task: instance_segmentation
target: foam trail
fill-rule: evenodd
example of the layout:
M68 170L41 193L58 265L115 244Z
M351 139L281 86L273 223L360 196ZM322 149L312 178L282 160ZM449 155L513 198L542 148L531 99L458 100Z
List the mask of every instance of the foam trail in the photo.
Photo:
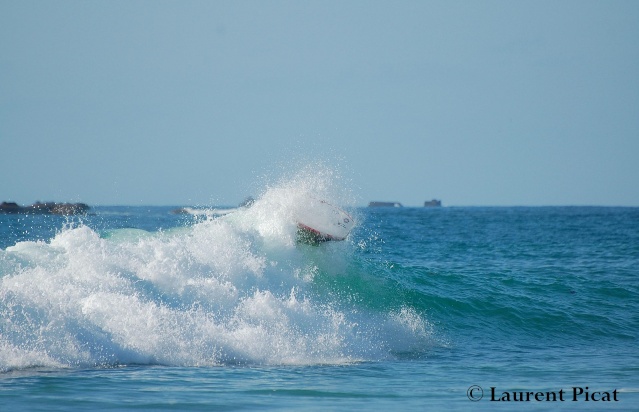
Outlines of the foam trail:
M317 278L370 276L357 265L357 251L348 241L314 247L296 244L294 213L302 198L311 194L338 203L344 199L331 183L329 171L297 174L266 189L250 208L241 208L222 216L211 216L188 227L153 233L129 229L116 230L103 237L86 225L65 229L48 242L21 242L0 252L0 371L39 366L59 368L125 364L204 365L244 364L336 364L387 358L395 353L424 350L430 340L431 330L426 320L409 307L373 310L318 287Z

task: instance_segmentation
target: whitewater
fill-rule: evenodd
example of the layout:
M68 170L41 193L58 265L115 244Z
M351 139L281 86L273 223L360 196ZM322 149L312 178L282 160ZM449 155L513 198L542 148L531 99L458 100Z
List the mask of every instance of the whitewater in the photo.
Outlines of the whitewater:
M293 365L338 364L385 359L396 353L423 350L431 343L428 322L411 307L397 307L390 311L378 311L356 302L356 296L326 294L319 288L317 278L346 276L358 246L348 242L328 244L321 248L297 244L294 216L298 206L311 190L292 181L270 189L250 207L232 210L222 214L211 212L191 225L151 232L133 227L99 232L82 223L69 224L48 241L23 241L0 251L3 275L0 290L2 333L0 337L0 371L34 367L88 367L129 364L188 366L245 365ZM364 272L347 275L366 277Z

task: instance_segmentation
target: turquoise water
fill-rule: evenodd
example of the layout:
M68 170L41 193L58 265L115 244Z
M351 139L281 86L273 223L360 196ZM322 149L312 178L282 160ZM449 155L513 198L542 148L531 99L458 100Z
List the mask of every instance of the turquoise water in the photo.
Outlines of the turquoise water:
M639 208L569 207L350 208L359 223L346 241L311 246L295 243L295 226L290 217L297 198L285 188L269 189L251 208L175 215L170 207L95 207L87 217L0 215L0 410L235 410L258 409L285 410L495 410L637 410L639 394ZM562 399L535 401L536 392L553 393ZM521 392L533 392L528 401L515 401Z

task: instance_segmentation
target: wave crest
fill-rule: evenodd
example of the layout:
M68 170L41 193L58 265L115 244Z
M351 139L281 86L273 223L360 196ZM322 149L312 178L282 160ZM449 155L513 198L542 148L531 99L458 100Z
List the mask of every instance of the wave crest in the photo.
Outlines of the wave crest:
M349 285L347 278L372 276L358 262L357 248L349 241L315 247L295 244L296 225L292 217L302 198L312 192L334 201L326 176L314 174L282 183L268 189L248 208L241 208L223 215L207 215L190 226L155 232L121 228L102 235L84 225L65 229L48 242L22 242L0 252L3 275L0 281L0 371L36 366L63 367L128 364L157 364L192 366L230 364L336 364L383 359L409 351L423 351L429 344L431 332L427 321L410 308L373 308L347 296L359 294L356 284ZM324 280L342 277L343 291L335 294L317 285L318 276Z

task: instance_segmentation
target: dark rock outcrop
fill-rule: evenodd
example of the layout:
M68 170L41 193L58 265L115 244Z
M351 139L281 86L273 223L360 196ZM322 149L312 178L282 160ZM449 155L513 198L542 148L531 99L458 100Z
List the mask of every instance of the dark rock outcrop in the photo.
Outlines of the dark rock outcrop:
M66 215L70 215L85 214L90 208L89 206L83 203L67 203L45 202L46 203L37 202L28 206L21 206L14 202L2 202L0 205L0 213L9 214L43 214Z

